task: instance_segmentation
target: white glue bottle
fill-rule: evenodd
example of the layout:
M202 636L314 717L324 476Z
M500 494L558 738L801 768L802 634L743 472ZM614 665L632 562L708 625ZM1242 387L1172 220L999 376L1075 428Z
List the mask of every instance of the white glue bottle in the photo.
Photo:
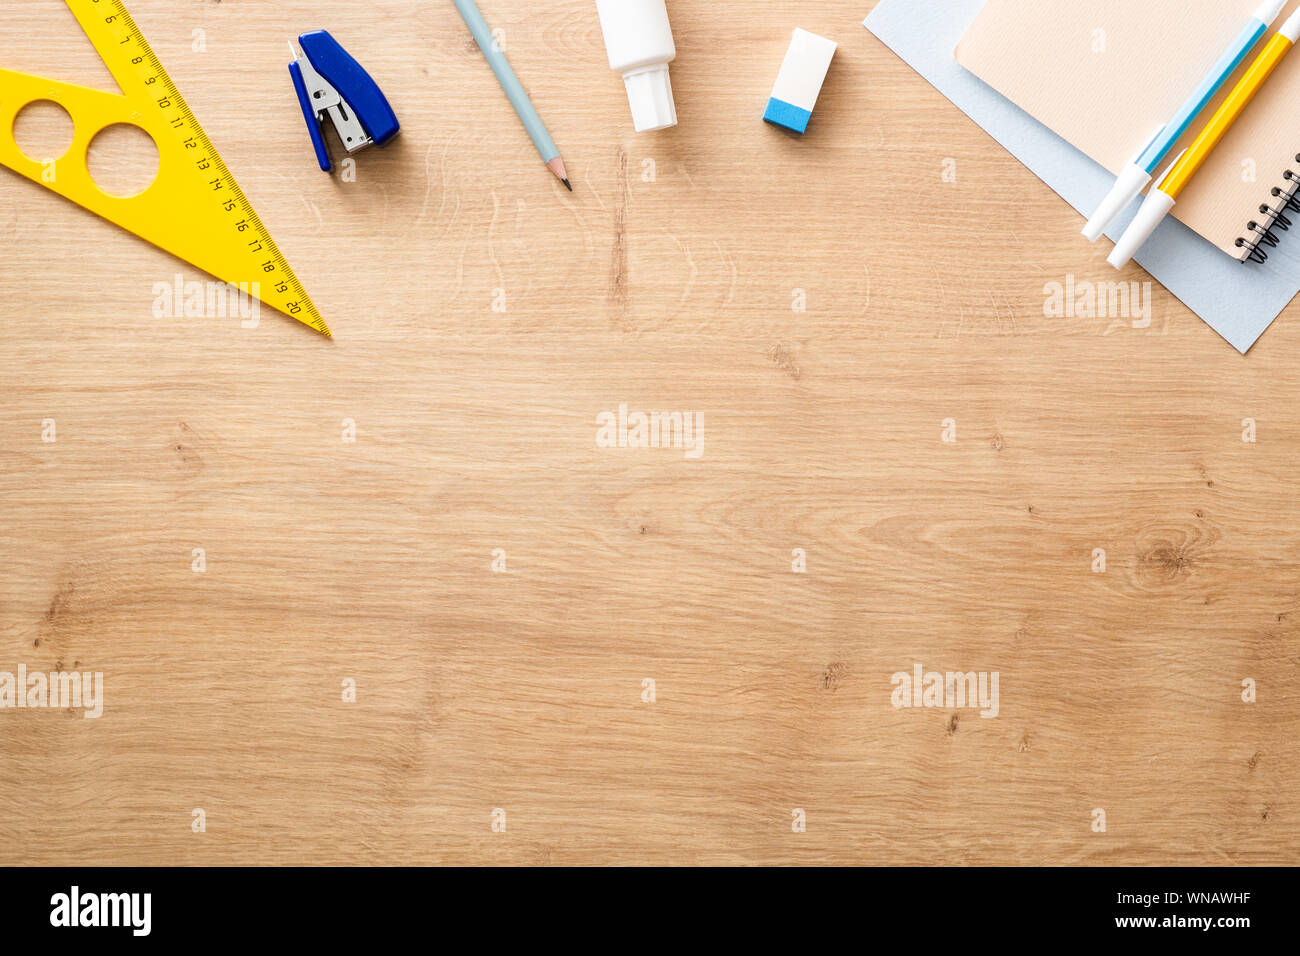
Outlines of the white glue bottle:
M596 0L597 7L611 68L623 75L637 133L675 127L677 120L668 64L677 56L664 0Z

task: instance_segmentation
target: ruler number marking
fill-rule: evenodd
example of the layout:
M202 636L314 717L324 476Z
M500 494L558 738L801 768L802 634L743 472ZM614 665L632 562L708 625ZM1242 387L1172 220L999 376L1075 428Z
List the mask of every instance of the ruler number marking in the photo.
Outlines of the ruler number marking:
M206 154L194 160L199 171L217 170L217 177L209 181L214 193L229 191L235 198L221 200L222 210L228 214L243 214L243 218L233 223L236 232L245 233L251 229L258 238L247 244L252 255L268 250L273 258L260 265L264 275L273 276L280 272L287 274L287 279L274 279L272 287L277 294L284 295L293 291L306 298L305 291L233 176L227 168L153 50L120 0L90 0L97 5L104 1L106 8L116 11L105 16L104 22L108 27L121 22L127 31L119 46L135 44L140 52L129 60L146 87L162 83L163 95L153 100L170 127L176 132L193 131L181 141L186 149L201 150ZM305 308L300 300L285 302L284 310L295 317ZM314 306L310 313L315 320L312 324L323 327L323 322ZM175 109L180 115L169 119L168 112Z

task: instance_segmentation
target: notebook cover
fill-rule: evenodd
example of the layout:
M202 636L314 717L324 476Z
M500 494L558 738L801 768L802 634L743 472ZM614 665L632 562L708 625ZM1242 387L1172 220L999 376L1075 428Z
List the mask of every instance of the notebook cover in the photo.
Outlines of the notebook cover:
M880 0L863 25L1079 212L1094 209L1110 189L1114 176L961 67L952 55L956 44L982 8L985 0ZM1242 354L1249 349L1300 290L1300 239L1286 240L1263 267L1247 267L1228 257L1176 220L1168 219L1137 255L1136 261ZM1138 207L1136 201L1107 233L1113 239L1121 235ZM1087 248L1086 239L1078 238L1081 248Z
M1187 98L1258 8L1260 0L988 0L955 49L960 64L1112 173L1126 166ZM1300 171L1296 158L1300 145L1300 51L1289 54L1180 198L1172 214L1231 257L1241 256L1235 240L1247 234L1247 226L1289 169ZM1267 40L1262 40L1161 166L1161 171L1192 141ZM1292 0L1269 29L1270 36L1299 5L1300 0Z

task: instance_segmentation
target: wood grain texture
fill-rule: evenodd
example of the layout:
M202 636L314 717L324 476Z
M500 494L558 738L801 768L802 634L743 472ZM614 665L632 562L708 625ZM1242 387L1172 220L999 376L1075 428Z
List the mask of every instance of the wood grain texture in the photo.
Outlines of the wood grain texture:
M1045 283L1112 280L1104 248L1083 243L1076 214L859 26L873 0L672 0L678 129L636 136L590 0L481 4L570 164L572 196L545 171L452 6L400 0L130 0L131 10L336 333L334 344L269 311L253 331L231 319L154 319L154 283L206 277L1 169L0 670L72 667L105 673L105 715L0 709L0 864L485 863L1264 864L1300 857L1300 500L1296 499L1300 313L1292 306L1245 359L1158 286L1148 329L1120 317L1046 318ZM324 25L379 79L405 126L392 148L359 155L355 184L317 173L285 69L288 37ZM0 63L92 84L107 77L60 0L26 0L0 8ZM800 140L758 121L794 25L841 43L808 136ZM1001 713L891 707L891 675L919 661L928 669L999 671ZM620 406L702 413L705 453L597 448L595 415ZM807 550L807 574L791 573L793 548ZM1241 702L1242 679L1258 681L1257 703ZM1092 809L1107 811L1107 833L1091 832ZM1107 572L1091 572L1093 548L1107 550ZM1258 442L1242 442L1242 419L1257 421ZM191 832L192 809L206 810L207 832ZM192 549L206 550L206 573L191 572Z

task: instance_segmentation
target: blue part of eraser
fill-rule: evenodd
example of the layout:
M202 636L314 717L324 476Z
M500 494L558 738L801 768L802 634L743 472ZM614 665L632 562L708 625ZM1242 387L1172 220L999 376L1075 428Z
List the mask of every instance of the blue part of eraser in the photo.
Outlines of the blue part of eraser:
M800 134L804 134L812 115L811 111L800 108L775 98L770 98L763 119L767 122L777 126L785 128Z

